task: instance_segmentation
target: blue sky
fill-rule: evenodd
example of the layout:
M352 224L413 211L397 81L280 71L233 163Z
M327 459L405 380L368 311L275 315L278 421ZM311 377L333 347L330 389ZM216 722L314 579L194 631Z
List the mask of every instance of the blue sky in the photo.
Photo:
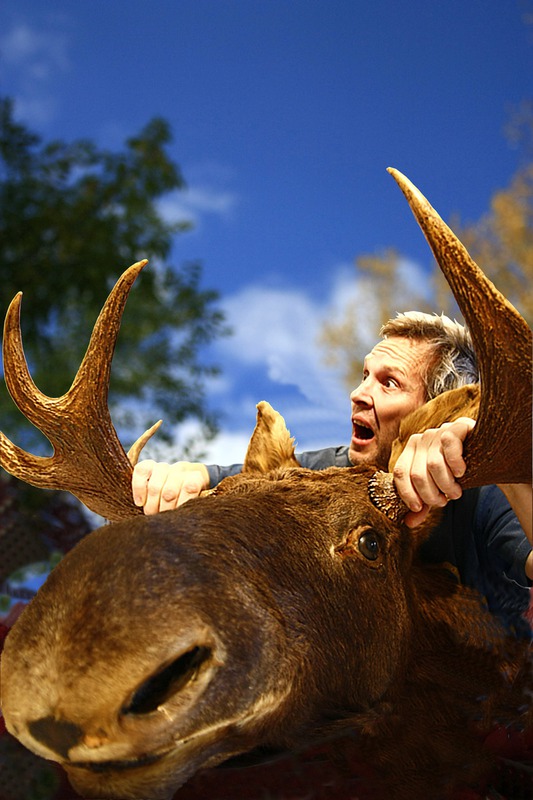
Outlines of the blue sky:
M203 263L203 286L217 289L234 334L205 353L222 367L222 377L208 385L210 404L220 412L221 434L209 448L208 461L223 463L241 460L254 423L256 402L265 398L282 412L301 450L349 441L349 396L338 375L324 366L316 339L323 321L336 315L357 291L354 257L393 246L407 256L412 281L420 281L431 259L427 246L386 167L395 165L418 185L445 219L457 211L465 221L477 219L487 208L492 192L507 184L521 157L505 140L504 129L512 110L533 94L533 23L531 0L371 0L50 0L2 0L0 7L0 92L14 97L18 117L47 138L92 138L102 146L117 148L156 114L169 119L175 138L170 152L184 173L189 189L166 199L162 212L173 218L193 219L195 230L175 239L174 263L196 258ZM178 444L192 429L187 426L175 432Z

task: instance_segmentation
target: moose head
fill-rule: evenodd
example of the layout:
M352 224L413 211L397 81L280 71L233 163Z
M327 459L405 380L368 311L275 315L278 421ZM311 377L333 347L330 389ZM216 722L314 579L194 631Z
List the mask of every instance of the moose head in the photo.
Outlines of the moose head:
M431 522L413 532L402 525L402 510L389 476L367 466L313 472L299 468L284 420L265 402L258 405L258 419L241 475L226 479L215 489L175 510L144 518L131 501L131 467L111 424L106 402L110 363L127 293L146 261L126 271L113 290L95 326L87 354L70 391L63 398L47 398L33 385L23 356L19 324L20 298L16 298L7 314L4 343L5 378L17 405L53 442L54 457L41 459L22 451L1 435L0 462L9 472L39 486L67 488L91 508L114 521L87 536L59 563L9 634L1 663L2 708L9 731L34 753L62 764L76 790L84 797L167 800L193 773L255 748L292 748L351 729L363 756L374 767L378 787L399 799L441 797L454 782L475 778L484 763L472 726L498 718L524 725L531 722L526 692L532 689L525 644L508 636L476 595L417 562L417 548L430 532ZM467 469L463 486L531 481L531 331L513 307L493 287L428 203L400 173L394 172L447 277L471 329L481 365L482 395L470 387L443 395L403 424L398 445L410 434L464 413L465 403L479 420L466 445Z

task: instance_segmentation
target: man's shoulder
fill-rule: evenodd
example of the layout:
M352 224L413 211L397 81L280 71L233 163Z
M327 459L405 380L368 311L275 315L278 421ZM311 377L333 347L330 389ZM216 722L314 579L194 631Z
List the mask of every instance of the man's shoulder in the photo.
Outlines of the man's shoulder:
M334 466L341 467L347 467L351 465L348 455L349 446L340 446L336 447L330 447L312 451L307 451L300 453L296 453L296 458L301 466L308 469L319 470Z

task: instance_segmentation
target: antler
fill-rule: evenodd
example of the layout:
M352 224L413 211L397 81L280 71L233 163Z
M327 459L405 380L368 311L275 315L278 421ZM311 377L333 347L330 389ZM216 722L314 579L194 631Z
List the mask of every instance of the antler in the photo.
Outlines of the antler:
M494 483L530 483L532 476L532 333L525 321L511 303L503 296L472 259L463 245L415 186L397 170L389 169L403 192L450 286L472 336L481 374L481 398L477 424L465 443L465 456L467 471L461 482L465 488Z
M477 423L465 442L464 454L468 469L459 482L466 488L490 484L531 483L532 477L532 333L524 319L484 274L455 235L416 187L398 170L389 167L389 171L401 188L448 282L471 333L481 372L481 390L465 387L439 396L405 420L398 440L394 443L389 470L399 454L408 435L462 416L477 418ZM407 511L397 494L391 473L378 472L370 482L369 493L372 502L393 520L401 520Z
M67 490L80 499L88 508L114 522L143 511L133 504L131 488L131 465L114 429L107 405L111 362L126 301L133 283L148 261L143 259L126 270L114 286L96 322L85 356L69 391L61 397L51 398L40 392L31 378L23 350L20 323L21 292L14 298L7 312L4 329L3 357L5 381L13 400L21 411L51 442L55 453L50 457L39 457L28 453L15 445L0 431L0 463L4 469L16 477L37 487ZM136 443L131 450L136 458L141 447ZM145 442L148 432L139 441Z

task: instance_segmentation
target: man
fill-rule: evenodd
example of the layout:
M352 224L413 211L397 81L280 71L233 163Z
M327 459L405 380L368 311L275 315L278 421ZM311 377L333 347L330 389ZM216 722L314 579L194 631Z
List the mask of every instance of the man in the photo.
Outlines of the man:
M463 442L475 423L474 419L463 418L411 437L396 464L393 473L397 491L409 509L405 522L412 527L420 524L427 516L431 507L444 507L443 518L421 549L422 559L430 563L447 564L461 582L479 589L492 609L514 621L528 605L528 582L533 576L532 488L528 486L484 487L464 492L457 479L464 475ZM408 312L387 323L381 330L382 339L365 358L362 382L351 394L352 434L350 445L300 454L296 456L302 466L313 469L368 464L387 470L392 444L398 435L401 419L443 391L479 381L475 356L469 334L464 327L445 317ZM222 467L180 462L173 464L141 461L134 470L132 485L134 500L148 514L171 509L215 485L226 476L240 472L242 465Z

